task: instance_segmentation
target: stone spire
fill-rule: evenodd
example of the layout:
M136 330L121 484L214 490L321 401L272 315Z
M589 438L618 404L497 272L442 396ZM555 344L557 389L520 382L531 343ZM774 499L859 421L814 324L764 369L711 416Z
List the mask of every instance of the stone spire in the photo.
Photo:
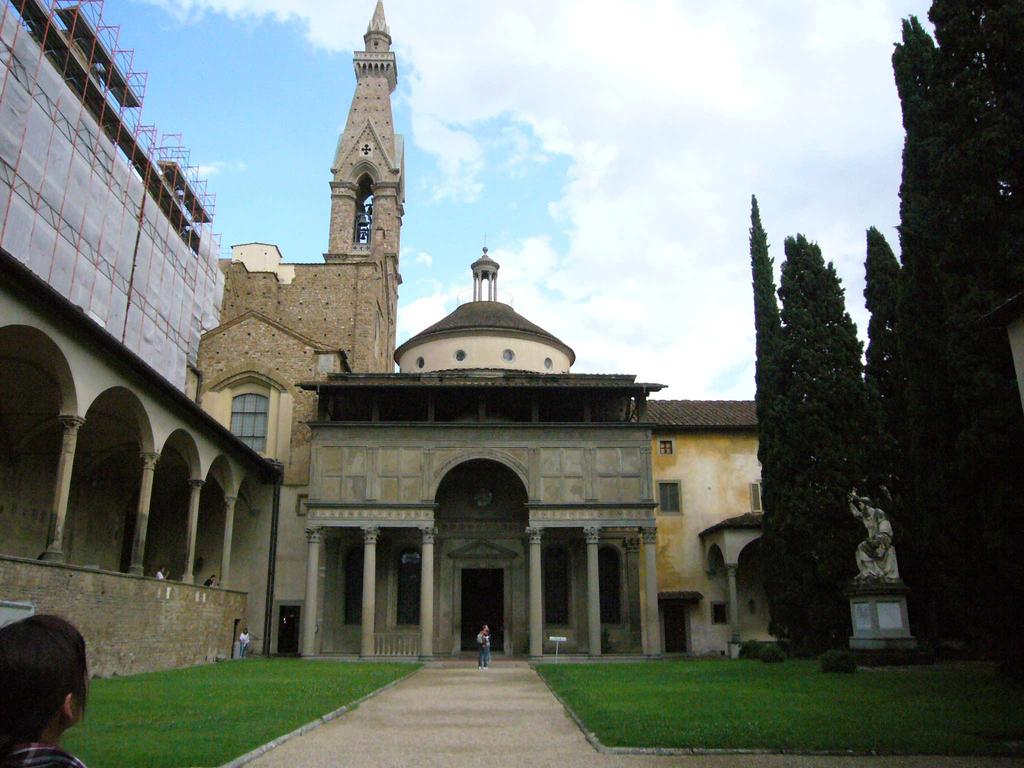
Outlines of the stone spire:
M382 0L377 0L376 6L364 37L367 52L376 51L381 51L385 52L389 50L392 40L386 20Z

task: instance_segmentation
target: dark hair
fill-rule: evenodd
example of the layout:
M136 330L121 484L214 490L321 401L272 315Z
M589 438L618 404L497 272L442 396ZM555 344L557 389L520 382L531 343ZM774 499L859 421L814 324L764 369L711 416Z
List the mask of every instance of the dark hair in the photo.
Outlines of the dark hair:
M79 631L64 619L51 615L37 615L0 627L0 712L0 764L16 744L37 741L45 728L62 706L66 697L70 692L80 713L85 709L88 680L85 642Z

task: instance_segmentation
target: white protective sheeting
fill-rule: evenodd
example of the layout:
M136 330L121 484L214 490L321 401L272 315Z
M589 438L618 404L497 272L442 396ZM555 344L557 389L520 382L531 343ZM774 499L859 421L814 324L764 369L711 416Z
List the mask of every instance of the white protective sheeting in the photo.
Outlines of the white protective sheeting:
M187 362L195 363L201 333L218 325L223 286L210 223L202 226L198 255L183 239L147 191L138 173L116 148L18 19L17 12L5 3L0 26L0 244L176 386L184 389Z

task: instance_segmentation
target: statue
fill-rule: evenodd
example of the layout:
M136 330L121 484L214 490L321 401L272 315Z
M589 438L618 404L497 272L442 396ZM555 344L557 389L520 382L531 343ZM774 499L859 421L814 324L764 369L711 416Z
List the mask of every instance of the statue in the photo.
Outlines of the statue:
M849 499L851 513L864 524L867 530L867 538L857 546L856 559L859 571L854 581L862 582L870 580L892 582L900 581L893 539L892 526L883 510L870 504L870 499L851 492Z

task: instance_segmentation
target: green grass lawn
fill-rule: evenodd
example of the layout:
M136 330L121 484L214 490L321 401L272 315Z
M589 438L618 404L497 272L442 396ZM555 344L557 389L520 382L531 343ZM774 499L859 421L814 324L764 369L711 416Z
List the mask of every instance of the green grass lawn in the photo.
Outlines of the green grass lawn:
M1024 741L1024 689L1011 687L996 679L993 667L980 664L883 670L860 670L854 674L827 674L820 672L818 662L793 660L771 665L755 661L692 661L634 664L542 664L537 670L606 746L701 748L775 748L801 750L842 750L944 754L1004 753L1011 749L1006 742Z
M91 768L173 768L220 765L419 668L413 664L361 664L293 659L253 659L117 678L92 680L86 719L65 734L64 745Z

